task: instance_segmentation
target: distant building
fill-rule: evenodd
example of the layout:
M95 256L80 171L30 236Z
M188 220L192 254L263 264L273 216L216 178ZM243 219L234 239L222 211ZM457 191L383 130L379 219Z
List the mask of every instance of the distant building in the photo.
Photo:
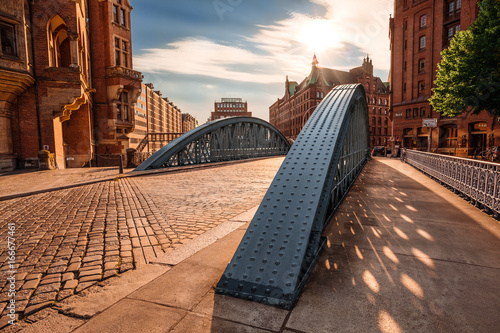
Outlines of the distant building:
M373 67L372 60L366 57L363 62L362 66L351 69L349 72L319 67L319 63L315 55L313 59L311 72L300 84L295 81L290 81L286 76L284 97L276 101L269 109L269 115L270 123L276 127L290 140L295 140L305 124L323 98L336 86L340 84L357 83L363 84L366 93L369 112L371 146L380 145L387 146L391 135L390 131L389 92L387 85L382 82L380 78L373 76Z
M175 138L181 134L190 130L197 126L197 122L195 118L188 113L182 114L180 109L172 102L167 98L162 97L162 92L154 89L153 83L141 84L142 89L135 106L135 127L129 136L130 140L129 147L136 149L148 133L167 133L176 135L161 136L162 140L151 140L143 151L156 151L172 140L169 138Z
M49 0L43 1L10 0L0 2L0 37L1 41L0 66L0 171L7 171L19 167L36 167L38 163L37 153L42 149L54 154L54 159L58 168L80 167L95 158L96 154L124 154L124 143L129 140L125 135L134 128L134 116L132 108L140 91L141 73L132 70L130 13L132 9L128 0L86 1Z
M183 113L182 116L182 132L185 133L190 131L198 126L198 122L194 116L193 116L188 113Z
M391 69L391 105L393 112L393 118L395 143L411 149L427 150L431 130L432 134L431 151L436 152L464 156L472 155L476 152L484 150L489 146L500 145L500 119L484 111L477 115L466 113L456 117L443 117L432 109L428 101L432 93L431 89L436 77L437 66L441 59L441 51L446 48L457 31L466 30L475 20L478 13L477 0L415 1L395 1L395 15L390 21ZM437 119L437 128L423 127L423 119Z
M245 102L240 98L223 98L219 101L214 101L214 110L211 114L210 120L222 119L237 116L245 116L252 117L252 113L248 111L248 105L246 101Z

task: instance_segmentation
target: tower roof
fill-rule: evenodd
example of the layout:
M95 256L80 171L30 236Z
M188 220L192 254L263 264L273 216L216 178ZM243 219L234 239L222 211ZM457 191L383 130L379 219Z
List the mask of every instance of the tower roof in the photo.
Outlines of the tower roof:
M312 63L313 66L318 66L319 64L318 60L317 59L315 52L313 58Z

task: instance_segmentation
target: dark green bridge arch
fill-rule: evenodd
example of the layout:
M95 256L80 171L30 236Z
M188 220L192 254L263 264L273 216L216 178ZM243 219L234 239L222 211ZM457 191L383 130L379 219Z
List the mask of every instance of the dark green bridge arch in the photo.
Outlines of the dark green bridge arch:
M369 135L366 97L363 86L359 84L338 85L324 98L304 127L285 159L267 192L230 263L227 267L216 288L217 293L287 308L293 307L324 246L325 241L321 234L369 158Z
M144 162L137 167L135 171L164 168L166 167L218 162L270 156L285 155L290 150L290 145L282 133L269 123L261 119L252 117L231 117L210 122L200 126L174 140L156 152Z

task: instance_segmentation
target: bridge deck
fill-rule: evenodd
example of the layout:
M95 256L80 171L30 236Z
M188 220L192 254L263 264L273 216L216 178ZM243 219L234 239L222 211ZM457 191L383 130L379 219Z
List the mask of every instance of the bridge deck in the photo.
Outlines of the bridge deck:
M500 223L467 203L416 170L398 160L375 158L368 163L325 232L328 243L295 308L290 311L214 294L212 287L216 284L239 243L244 230L238 230L163 273L159 278L142 286L140 290L121 299L105 311L89 320L77 319L54 313L55 321L49 316L42 325L46 330L49 325L69 325L73 328L82 324L81 331L97 330L104 332L136 327L146 331L177 329L184 332L261 331L285 332L289 329L299 332L500 332L499 310L500 298ZM200 169L182 175L187 179L200 179L189 186L194 193L198 190L207 171ZM122 279L135 271L125 273L123 277L110 279L119 289L123 284ZM244 168L254 163L244 163L224 167L225 172L232 172L227 168ZM96 301L90 297L78 297L78 307L84 307L82 303ZM137 182L149 182L154 178L161 179L168 176L137 178ZM148 185L143 191L160 194ZM219 177L219 188L224 189L223 177ZM248 204L238 199L239 203L247 208ZM19 200L18 205L31 201ZM182 192L189 191L187 183ZM135 193L129 192L128 197L133 198ZM221 218L227 215L221 210Z

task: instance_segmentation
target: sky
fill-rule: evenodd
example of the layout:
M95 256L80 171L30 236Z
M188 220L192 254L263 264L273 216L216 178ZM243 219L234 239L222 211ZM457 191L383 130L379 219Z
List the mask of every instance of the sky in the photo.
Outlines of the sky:
M310 73L313 54L317 55L319 66L347 71L352 68L360 66L367 54L373 60L374 74L387 82L390 67L389 34L389 17L393 12L393 0L182 0L129 0L134 9L131 14L132 25L133 67L144 74L144 83L150 83L185 113L190 113L198 119L199 124L205 123L214 107L214 101L224 98L241 98L248 103L248 108L255 116L269 121L269 107L279 98L284 96L286 75L292 81L300 82Z

